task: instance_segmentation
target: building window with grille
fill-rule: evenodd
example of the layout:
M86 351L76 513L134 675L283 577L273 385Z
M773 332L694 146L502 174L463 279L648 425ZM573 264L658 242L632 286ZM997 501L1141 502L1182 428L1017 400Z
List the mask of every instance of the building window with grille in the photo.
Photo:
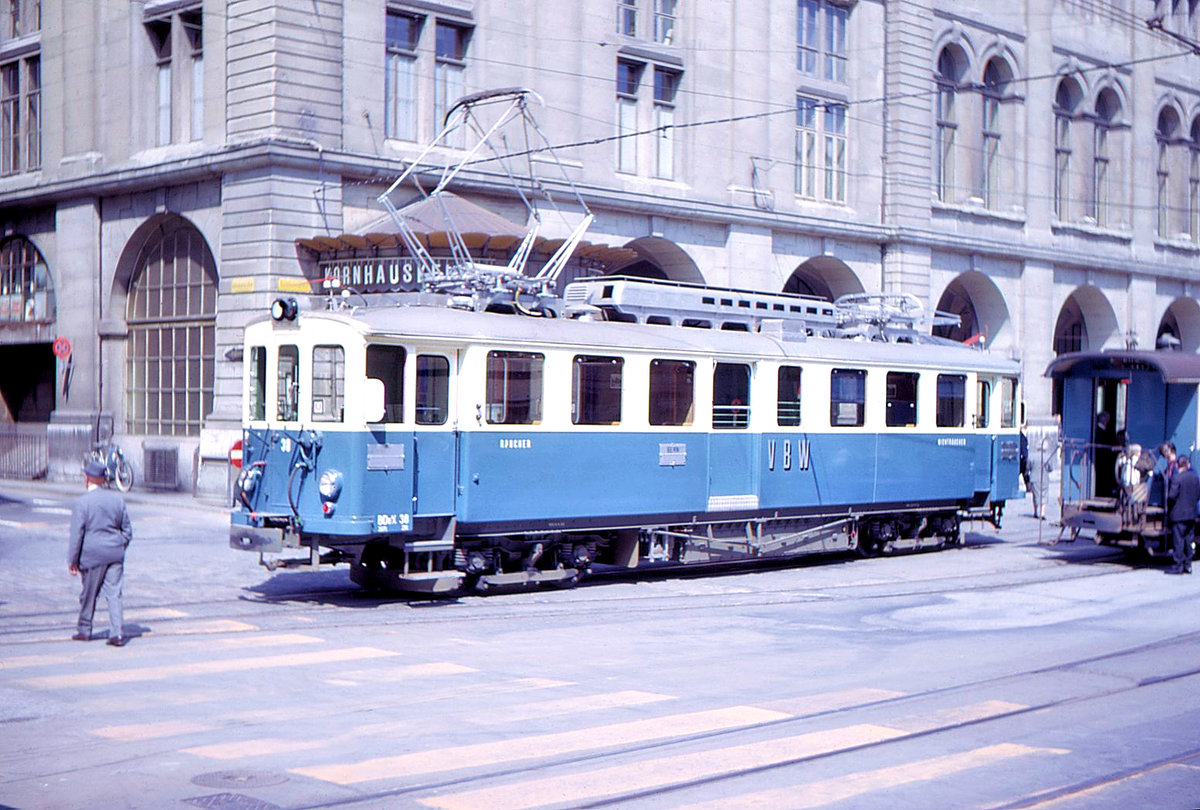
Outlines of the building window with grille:
M675 116L675 101L681 73L655 66L654 73L655 156L655 176L664 179L674 179L676 132L674 128Z
M805 75L839 83L846 83L848 62L847 35L848 12L845 7L825 0L799 0L797 10L797 70Z
M0 322L49 322L55 319L55 295L48 268L44 259L34 244L25 237L15 236L0 243Z
M1191 129L1191 141L1189 145L1189 186L1188 201L1189 223L1189 234L1192 242L1200 242L1200 116L1193 123Z
M677 0L654 0L654 41L666 45L675 44L676 38L677 16L676 12Z
M617 171L631 174L637 172L637 125L638 95L641 78L645 65L641 63L618 59L616 67L616 77Z
M847 187L847 106L842 103L825 101L798 95L796 121L796 192L798 196L841 203L846 201Z
M998 206L1000 184L1003 180L1002 151L1002 105L1011 77L1006 65L1001 60L992 59L985 68L982 92L982 137L981 194L985 207L990 209Z
M471 32L469 27L438 20L435 27L434 107L435 127L439 132L444 125L446 115L456 101L465 94L466 53ZM446 142L448 146L462 147L464 143L461 127Z
M129 330L127 349L127 431L135 434L169 436L198 436L205 416L212 410L215 358L215 329L218 281L212 254L200 233L179 219L166 224L158 237L145 246L137 261L127 300L126 318Z
M1191 227L1184 219L1188 212L1188 205L1184 195L1190 192L1190 171L1191 146L1182 135L1181 119L1177 111L1169 105L1161 110L1158 117L1156 130L1157 152L1157 227L1159 237L1165 239L1190 238Z
M637 37L637 0L617 0L616 17L616 30L618 34L629 37Z
M946 47L940 54L935 78L936 86L936 188L938 200L951 203L955 197L955 171L958 123L957 116L957 92L962 73L961 65L951 49Z
M1072 215L1073 181L1073 119L1077 116L1078 108L1082 98L1081 90L1074 80L1062 79L1057 87L1054 105L1055 129L1054 204L1055 217L1061 222L1069 221Z
M41 168L41 81L40 58L36 56L0 64L0 174L9 175Z
M414 15L388 12L386 23L385 112L384 122L385 137L408 141L417 141L417 49L424 19Z
M12 39L35 33L41 30L41 0L5 0L8 23L5 38Z
M155 96L156 101L155 110L155 144L160 147L172 142L172 59L171 26L169 20L151 22L146 26L155 60L156 85Z
M191 93L190 102L190 137L192 141L202 140L204 132L204 64L202 19L200 12L189 12L179 15L189 48Z
M1113 195L1112 189L1116 179L1113 175L1114 156L1113 151L1114 131L1120 115L1120 105L1114 92L1110 89L1105 89L1098 96L1095 108L1093 136L1091 214L1097 225L1104 226L1109 225L1112 218Z

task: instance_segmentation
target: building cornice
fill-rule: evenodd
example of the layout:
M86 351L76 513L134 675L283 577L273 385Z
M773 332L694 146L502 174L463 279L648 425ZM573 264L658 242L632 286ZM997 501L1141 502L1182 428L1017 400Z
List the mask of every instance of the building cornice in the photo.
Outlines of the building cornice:
M1200 275L1200 271L1172 256L1160 261L1073 249L1070 245L1015 241L1011 238L952 233L926 228L860 222L799 212L786 212L643 192L631 192L611 187L579 185L578 190L587 204L597 210L677 219L725 227L738 226L840 241L874 244L884 248L914 247L1005 259L1018 262L1031 261L1063 267L1085 267L1096 271L1192 281ZM167 159L148 166L130 166L0 192L0 208L51 206L67 200L125 194L204 180L219 181L225 174L267 167L288 168L313 174L325 173L331 182L388 183L399 173L401 161L375 156L324 150L311 141L274 138L231 144L219 150ZM494 196L497 184L491 176L462 174L457 189ZM546 179L543 183L562 200L567 189Z

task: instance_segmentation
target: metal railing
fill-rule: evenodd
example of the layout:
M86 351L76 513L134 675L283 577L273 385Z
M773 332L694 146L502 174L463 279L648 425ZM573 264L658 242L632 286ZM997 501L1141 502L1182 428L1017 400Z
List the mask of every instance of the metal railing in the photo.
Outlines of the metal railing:
M0 427L0 478L37 479L45 476L48 468L48 446L46 424L25 425L12 423L2 423Z

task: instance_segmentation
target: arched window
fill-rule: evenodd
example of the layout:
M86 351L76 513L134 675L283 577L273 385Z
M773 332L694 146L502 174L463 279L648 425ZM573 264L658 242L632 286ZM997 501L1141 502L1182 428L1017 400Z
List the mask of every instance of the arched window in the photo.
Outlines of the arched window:
M1056 93L1054 106L1055 124L1055 164L1054 187L1054 209L1056 218L1060 221L1068 221L1072 214L1072 189L1073 155L1074 151L1072 126L1082 95L1078 83L1072 79L1064 78L1059 83Z
M34 244L25 237L15 236L0 243L0 322L47 322L55 319L55 301L54 290L46 262Z
M982 92L982 132L981 196L986 208L996 208L999 202L1000 184L1004 175L1002 145L1002 102L1008 90L1012 75L1008 65L1002 59L994 58L988 62L984 72Z
M965 60L955 47L947 46L939 55L935 79L937 87L936 126L936 173L935 180L938 199L948 202L955 200L955 152L957 148L958 115L957 106L957 92L964 72Z
M212 408L214 384L217 277L215 261L202 235L183 219L175 218L165 223L144 246L135 267L127 301L128 346L127 355L127 426L130 433L172 436L198 435L203 421Z
M1177 192L1175 186L1178 182L1176 149L1180 136L1180 118L1173 107L1163 107L1159 114L1156 127L1157 155L1157 231L1160 238L1170 238L1177 234L1175 197Z
M1190 133L1189 156L1188 224L1188 231L1192 242L1200 242L1200 115L1193 120Z
M1098 95L1095 109L1093 147L1093 163L1091 196L1092 204L1090 214L1098 226L1107 226L1112 218L1113 195L1112 188L1114 184L1113 171L1113 153L1114 147L1112 135L1120 114L1120 104L1115 92L1111 88L1107 88Z

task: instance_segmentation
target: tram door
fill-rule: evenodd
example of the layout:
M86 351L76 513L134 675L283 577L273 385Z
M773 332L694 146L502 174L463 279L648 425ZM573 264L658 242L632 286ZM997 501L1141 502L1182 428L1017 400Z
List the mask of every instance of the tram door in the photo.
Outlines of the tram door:
M750 398L753 368L750 364L736 363L716 363L713 376L712 419L713 430L710 436L709 475L709 508L714 510L756 508L758 504L758 483L757 444L749 432Z
M413 436L414 469L415 473L413 497L415 516L453 515L455 509L455 481L458 451L458 434L448 423L452 398L455 390L457 358L438 353L418 353L415 359L415 430Z
M1090 429L1090 441L1093 447L1092 459L1093 465L1092 479L1094 496L1102 498L1117 497L1116 459L1126 439L1126 408L1129 380L1121 378L1096 378L1094 385L1093 396L1092 423Z

